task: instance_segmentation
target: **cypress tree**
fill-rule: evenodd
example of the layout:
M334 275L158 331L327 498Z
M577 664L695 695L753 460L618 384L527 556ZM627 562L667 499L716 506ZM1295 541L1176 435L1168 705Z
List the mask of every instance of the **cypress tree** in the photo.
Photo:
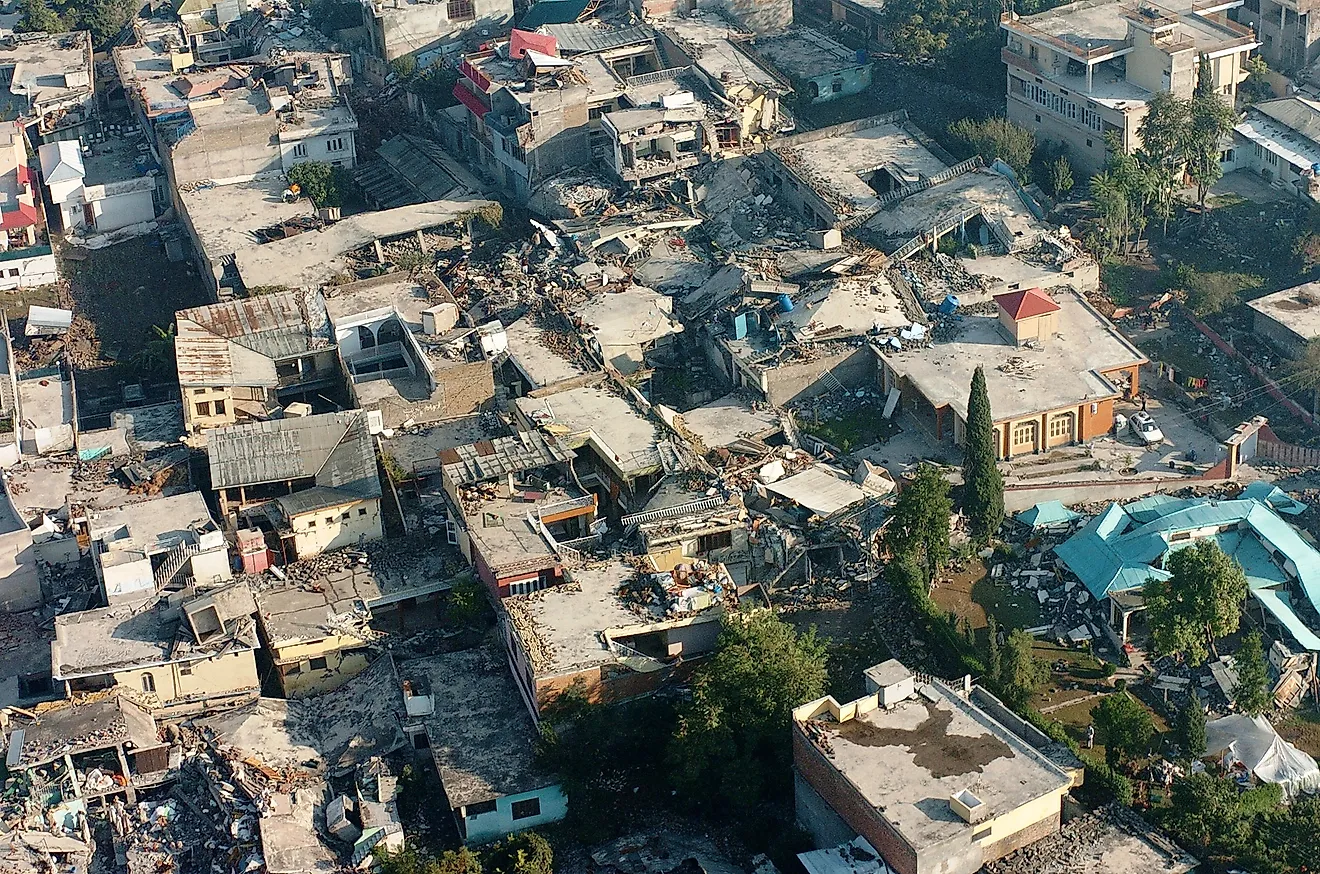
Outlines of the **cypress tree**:
M983 369L978 366L974 372L969 396L963 467L964 483L963 508L969 520L972 536L979 542L985 542L997 532L1004 518L1003 478L997 467L992 413Z

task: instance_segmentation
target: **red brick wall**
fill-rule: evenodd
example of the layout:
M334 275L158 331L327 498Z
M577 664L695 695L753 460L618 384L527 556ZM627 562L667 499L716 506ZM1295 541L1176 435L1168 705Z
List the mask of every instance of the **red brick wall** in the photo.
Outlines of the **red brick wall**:
M899 874L917 874L917 854L804 735L795 724L793 731L794 764L798 772L848 825L872 844Z

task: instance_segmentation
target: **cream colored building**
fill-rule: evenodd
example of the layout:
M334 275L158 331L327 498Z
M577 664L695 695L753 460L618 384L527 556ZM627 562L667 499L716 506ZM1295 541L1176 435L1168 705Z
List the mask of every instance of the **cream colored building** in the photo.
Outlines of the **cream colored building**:
M897 874L973 874L989 863L1060 830L1063 797L1073 785L1072 762L1055 761L972 701L971 689L956 690L941 682L918 680L895 659L866 669L868 695L846 704L827 696L794 709L792 716L797 818L822 848L841 845L861 835ZM1047 738L1039 737L1042 749L1052 750Z
M67 696L119 686L133 690L139 699L171 714L195 713L234 706L254 699L260 694L254 651L259 647L255 620L256 604L246 583L235 583L171 603L168 598L159 606L128 605L56 616L56 638L51 647L52 677L63 684Z
M1067 145L1069 160L1086 174L1098 172L1105 162L1105 135L1112 133L1129 153L1140 145L1138 132L1151 96L1164 90L1189 99L1196 85L1200 56L1209 58L1214 90L1231 103L1236 100L1238 86L1246 77L1246 60L1259 44L1251 30L1229 19L1226 11L1242 5L1242 1L1169 7L1104 0L1084 0L1029 17L1005 12L1000 25L1009 34L1002 56L1007 67L1007 117L1012 121L1034 131L1039 139Z

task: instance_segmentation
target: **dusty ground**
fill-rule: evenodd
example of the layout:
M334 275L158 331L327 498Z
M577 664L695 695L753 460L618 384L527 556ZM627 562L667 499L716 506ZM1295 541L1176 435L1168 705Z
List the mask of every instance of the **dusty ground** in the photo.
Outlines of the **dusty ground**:
M176 310L208 303L209 295L189 263L171 263L157 237L142 237L98 250L87 251L85 259L75 260L80 253L62 258L61 270L68 282L68 295L78 316L90 323L103 361L112 361L129 358L151 337L153 325L165 328L172 324ZM90 366L91 362L83 361L80 366Z
M1030 628L1040 624L1040 606L1030 591L1015 592L1007 585L998 585L988 577L986 565L979 559L971 559L963 563L961 568L948 573L938 582L932 597L938 606L957 615L961 623L963 619L969 620L974 631L978 632L978 640L984 645L984 630L987 626L987 614L993 614L999 626L1007 631L1016 628Z
M1320 756L1320 712L1312 709L1295 711L1275 726L1280 735L1303 751L1313 756Z

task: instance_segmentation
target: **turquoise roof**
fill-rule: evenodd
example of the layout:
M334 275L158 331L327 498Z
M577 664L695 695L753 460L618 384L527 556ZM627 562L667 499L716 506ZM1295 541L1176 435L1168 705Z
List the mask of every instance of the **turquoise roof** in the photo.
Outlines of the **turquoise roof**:
M1067 508L1058 500L1039 503L1032 507L1017 514L1016 518L1021 522L1035 529L1064 525L1081 517L1077 513Z
M1263 501L1271 506L1275 511L1291 515L1299 515L1307 509L1307 505L1294 499L1285 492L1267 481L1259 480L1251 483L1245 488L1239 497Z
M1158 567L1169 551L1179 549L1205 536L1213 537L1226 554L1232 555L1244 569L1253 596L1307 649L1320 649L1320 638L1296 615L1285 589L1294 582L1314 609L1320 613L1320 553L1275 511L1294 503L1284 492L1256 487L1251 496L1229 501L1173 499L1157 495L1124 505L1113 503L1072 537L1055 548L1055 553L1098 600L1111 593L1141 588L1149 578L1168 578L1168 573ZM1198 537L1173 539L1190 533Z

